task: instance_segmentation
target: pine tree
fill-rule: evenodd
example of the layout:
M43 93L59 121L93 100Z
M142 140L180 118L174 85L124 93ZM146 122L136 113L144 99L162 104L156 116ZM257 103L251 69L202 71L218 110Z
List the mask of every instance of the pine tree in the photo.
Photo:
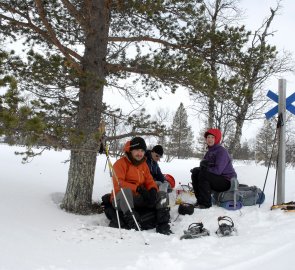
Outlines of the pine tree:
M236 151L235 159L246 160L250 160L252 157L252 153L248 144L247 140L243 142L241 147Z
M256 139L255 156L256 161L259 162L263 162L264 165L267 166L272 154L272 158L271 162L273 166L275 166L278 152L277 146L277 142L275 140L274 142L274 138L276 126L276 122L274 118L270 119L272 120L265 120L263 126L259 132Z
M62 206L66 211L83 214L87 214L91 209L96 159L101 135L98 130L107 108L102 100L106 86L121 88L127 97L130 93L122 85L122 81L135 73L136 80L141 81L147 96L150 91L157 91L162 85L173 86L176 82L170 83L178 74L175 63L175 51L181 47L183 29L187 24L184 18L198 16L192 8L191 1L187 0L166 1L76 0L71 1L11 0L2 0L0 4L0 36L7 42L23 40L23 50L26 54L25 65L22 69L11 66L11 70L17 77L19 88L24 95L30 94L25 113L19 115L18 111L21 106L17 101L11 106L17 108L14 117L25 116L16 120L20 125L14 127L19 132L29 134L30 139L25 143L29 147L40 144L56 148L67 149L71 151L68 182ZM129 118L124 121L141 125L142 129L147 127L143 121L147 119L140 114L140 121ZM162 51L168 51L173 57L160 61ZM129 136L135 135L133 129ZM199 2L194 6L201 6Z
M185 108L184 107L183 103L180 103L180 105L177 110L173 118L173 122L170 131L171 133L169 137L170 137L170 141L168 145L168 153L178 158L178 159L183 158L187 158L193 155L193 146L194 138L193 133L190 126L188 124L188 116Z

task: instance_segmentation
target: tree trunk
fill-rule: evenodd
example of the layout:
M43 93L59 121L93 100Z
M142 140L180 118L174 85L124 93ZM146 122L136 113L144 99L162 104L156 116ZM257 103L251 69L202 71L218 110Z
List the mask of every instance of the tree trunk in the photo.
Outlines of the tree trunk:
M215 115L214 110L214 99L210 94L208 104L208 127L206 128L213 128L214 126L214 113Z
M240 143L242 134L242 130L244 122L246 118L246 116L248 109L249 104L247 101L244 105L243 103L243 107L236 117L236 127L234 135L230 143L228 150L234 158L236 153L239 148L240 150Z
M88 214L91 208L92 202L92 196L98 144L96 137L101 118L102 108L103 92L106 73L106 64L107 44L109 27L110 13L108 4L109 0L101 0L99 1L93 0L88 2L87 10L86 19L85 50L82 62L83 73L80 78L79 107L77 117L76 133L74 137L73 149L71 151L70 165L68 175L68 182L62 206L67 211L82 214Z

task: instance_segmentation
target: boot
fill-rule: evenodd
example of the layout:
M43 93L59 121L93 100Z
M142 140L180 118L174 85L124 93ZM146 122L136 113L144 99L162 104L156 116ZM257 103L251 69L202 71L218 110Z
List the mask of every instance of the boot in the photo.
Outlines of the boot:
M138 229L135 222L131 212L128 210L124 215L124 220L127 226L127 229L133 229L138 230ZM140 225L140 221L139 214L135 211L134 210L132 211L136 220L138 224L139 225Z
M173 232L170 229L169 220L170 222L170 208L167 207L163 208L157 209L156 215L157 221L156 232L167 235L169 235Z
M166 235L168 235L172 234L172 231L170 229L170 225L167 223L161 223L163 224L158 224L156 227L156 232Z
M114 218L110 221L109 226L110 227L115 228L119 228L119 226L117 218ZM120 225L122 229L127 229L129 228L125 223L121 217L120 218Z
M157 224L168 223L169 223L170 219L170 208L166 207L165 208L161 208L156 210L156 214Z

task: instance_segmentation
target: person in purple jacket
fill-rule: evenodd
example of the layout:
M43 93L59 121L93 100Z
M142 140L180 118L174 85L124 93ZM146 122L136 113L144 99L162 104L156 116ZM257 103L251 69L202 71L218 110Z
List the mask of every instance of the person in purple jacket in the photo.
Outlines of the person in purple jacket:
M212 128L206 131L204 135L208 149L203 159L200 163L200 167L197 167L191 170L192 176L191 174L192 183L197 202L195 206L198 208L209 208L212 206L211 197L212 190L218 192L222 192L230 189L231 183L231 179L238 177L233 167L230 156L228 152L220 143L222 135L221 130Z

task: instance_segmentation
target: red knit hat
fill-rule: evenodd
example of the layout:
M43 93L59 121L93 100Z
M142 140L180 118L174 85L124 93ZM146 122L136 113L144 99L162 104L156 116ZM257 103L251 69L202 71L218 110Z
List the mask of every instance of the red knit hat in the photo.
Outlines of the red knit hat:
M216 144L220 143L222 135L221 131L218 129L216 129L212 128L205 132L204 136L206 139L209 134L210 134L214 136L215 137L215 141L214 144Z

